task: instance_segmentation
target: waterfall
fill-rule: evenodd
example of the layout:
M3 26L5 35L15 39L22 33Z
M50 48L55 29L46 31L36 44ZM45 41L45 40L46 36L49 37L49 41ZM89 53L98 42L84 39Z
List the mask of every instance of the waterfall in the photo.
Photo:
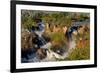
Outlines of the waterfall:
M40 36L36 36L35 41L36 39L35 44L37 44L38 48L45 50L46 50L46 56L45 54L46 57L42 59L40 59L36 52L31 53L33 54L28 54L28 59L22 58L22 62L42 62L55 61L58 59L64 59L68 57L68 55L71 51L71 49L75 48L76 44L75 39L73 37L73 32L77 31L76 30L76 27L72 28L74 27L70 27L68 31L66 32L65 37L67 38L66 42L68 42L68 51L67 49L65 50L64 51L62 55L60 51L58 47L57 50L58 51L54 51L50 49L52 45L51 42L47 42L43 36L42 35ZM66 47L64 48L67 48L67 44ZM61 49L63 50L62 46Z

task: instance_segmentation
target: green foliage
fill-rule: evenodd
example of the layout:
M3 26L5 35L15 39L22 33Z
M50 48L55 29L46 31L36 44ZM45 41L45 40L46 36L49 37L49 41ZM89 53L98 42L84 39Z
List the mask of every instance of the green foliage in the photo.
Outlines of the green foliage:
M89 47L85 47L87 48L77 48L73 49L71 53L69 55L68 59L71 60L83 60L90 59L90 51Z
M59 32L61 33L57 32L59 33L53 33L48 37L50 37L52 41L59 42L61 40L65 40L66 39L63 33Z
M70 60L83 60L90 59L90 35L89 31L86 32L82 34L78 34L80 35L75 38L77 38L76 43L77 43L81 40L78 38L82 38L83 42L82 40L83 44L82 44L80 41L79 46L84 46L81 48L77 47L71 50L72 51L69 55L67 59Z
M54 11L56 12L48 11L41 11L27 10L22 10L21 13L21 24L23 28L27 28L31 27L31 26L36 24L34 19L37 18L41 18L42 19L44 23L49 23L52 27L54 25L65 26L65 25L69 27L71 25L72 19L76 19L77 21L85 19L83 20L87 19L85 18L89 19L88 16L90 14L86 13L77 13L73 12L75 13L71 12L58 12Z
M27 28L31 27L34 23L34 21L33 21L31 16L25 15L27 16L22 16L21 20L22 18L22 22L21 23L23 28Z

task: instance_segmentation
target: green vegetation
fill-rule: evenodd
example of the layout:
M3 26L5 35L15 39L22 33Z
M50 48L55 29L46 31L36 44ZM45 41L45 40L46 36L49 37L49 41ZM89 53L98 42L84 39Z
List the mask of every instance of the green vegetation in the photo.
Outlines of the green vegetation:
M77 38L76 42L77 42L76 48L74 49L72 49L72 51L69 55L67 59L70 60L83 60L90 59L90 36L89 31L86 33L82 34L78 37ZM80 37L81 39L82 40L79 39ZM84 35L85 35L85 36L84 37Z
M62 41L60 40L65 40L66 42L66 39L63 33L59 32L60 33L52 33L50 36L51 40L57 42Z
M51 27L55 25L59 25L60 27L65 26L70 27L73 20L76 21L81 21L79 20L84 21L88 19L89 19L89 13L82 13L68 12L58 12L54 11L56 12L52 11L54 12L50 11L41 11L27 10L22 10L21 13L21 20L22 22L21 23L23 28L29 28L33 25L35 25L35 18L41 18L42 19L44 23L46 23L50 24Z
M90 51L89 47L85 47L87 48L77 48L73 49L71 53L70 53L68 58L66 59L71 60L83 60L90 59Z

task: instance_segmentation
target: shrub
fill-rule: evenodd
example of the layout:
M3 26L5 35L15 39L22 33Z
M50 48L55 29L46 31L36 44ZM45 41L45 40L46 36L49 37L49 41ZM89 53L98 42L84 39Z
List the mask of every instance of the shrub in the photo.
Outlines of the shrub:
M71 53L69 54L68 59L69 60L83 60L90 59L90 48L86 47L87 48L77 48L73 49Z

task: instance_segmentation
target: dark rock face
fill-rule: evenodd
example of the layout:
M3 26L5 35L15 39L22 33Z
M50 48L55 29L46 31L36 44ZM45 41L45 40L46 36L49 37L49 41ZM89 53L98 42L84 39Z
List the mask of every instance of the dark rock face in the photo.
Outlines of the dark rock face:
M46 42L44 38L42 37L36 36L36 37L32 39L32 43L36 44L38 47L39 48L42 46L46 44Z
M26 50L33 49L34 48L35 50L36 46L35 48L36 44L34 43L32 43L32 39L35 38L36 35L34 33L26 32L22 32L21 39L21 47L23 51Z
M52 51L62 56L68 49L66 49L67 47L67 43L63 41L59 42L61 43L53 43L51 49Z
M23 50L22 48L21 53L21 57L24 58L29 59L29 55L34 54L32 53L36 53L36 51L33 47L33 49L31 49Z
M36 52L38 56L39 59L44 59L45 58L47 54L45 49L38 49L38 51Z
M54 52L60 55L63 55L65 51L63 50L65 49L59 48L58 48L54 50Z

